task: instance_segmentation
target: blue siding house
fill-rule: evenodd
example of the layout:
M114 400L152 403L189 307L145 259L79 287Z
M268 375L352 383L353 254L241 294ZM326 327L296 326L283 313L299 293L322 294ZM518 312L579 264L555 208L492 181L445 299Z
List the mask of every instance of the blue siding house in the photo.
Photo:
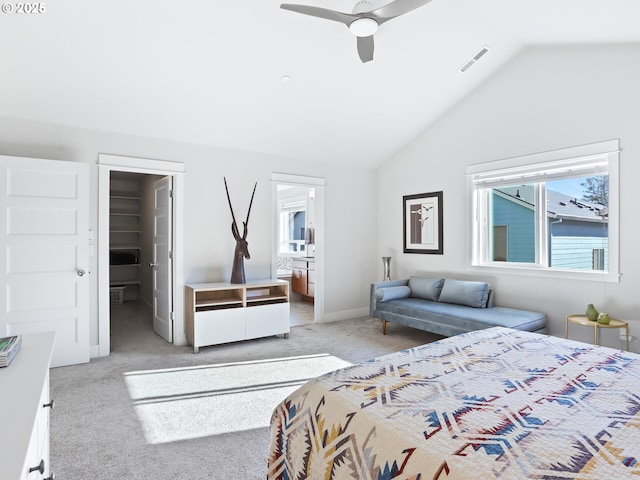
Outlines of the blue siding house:
M552 190L547 190L547 202L546 209L548 222L549 266L559 268L602 270L607 268L608 256L608 214L605 206L586 202ZM492 248L492 260L500 261L531 263L535 262L535 220L534 186L530 185L518 186L492 189L492 205L491 216L493 229Z
M493 259L497 261L522 262L529 263L535 262L535 230L534 205L521 199L520 193L512 195L507 194L500 190L494 190L492 202L492 219L494 240Z

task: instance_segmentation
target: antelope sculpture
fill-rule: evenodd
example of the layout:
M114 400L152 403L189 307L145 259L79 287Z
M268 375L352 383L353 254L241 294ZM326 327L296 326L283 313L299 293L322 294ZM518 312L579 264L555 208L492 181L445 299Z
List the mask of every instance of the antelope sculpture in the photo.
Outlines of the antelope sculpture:
M231 279L231 283L236 284L246 284L244 265L244 259L250 259L250 255L248 249L248 243L246 239L248 231L248 227L249 217L255 192L257 185L257 181L254 187L246 219L243 223L243 232L242 236L240 235L232 206L226 180L226 177L224 177L225 186L227 197L233 220L231 228L236 244L233 263Z

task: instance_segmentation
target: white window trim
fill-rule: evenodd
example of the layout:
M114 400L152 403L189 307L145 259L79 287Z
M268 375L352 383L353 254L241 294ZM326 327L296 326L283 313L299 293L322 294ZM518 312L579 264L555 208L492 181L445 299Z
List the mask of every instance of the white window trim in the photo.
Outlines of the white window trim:
M615 139L591 144L471 165L466 167L467 196L467 256L466 260L467 270L477 272L490 272L494 274L508 274L572 280L586 280L616 283L620 281L619 260L619 139ZM549 166L570 164L571 160L579 158L581 162L590 157L594 158L593 170L592 174L596 175L601 166L597 159L606 158L608 164L609 186L609 247L608 272L550 268L532 264L506 264L502 262L494 264L481 263L474 245L480 241L480 232L477 226L477 220L480 213L474 186L479 180L488 182L500 176L518 178L524 180L531 171L531 166L536 165L538 171L541 163ZM537 232L537 242L545 232ZM583 175L583 171L576 175ZM540 209L544 214L544 209Z

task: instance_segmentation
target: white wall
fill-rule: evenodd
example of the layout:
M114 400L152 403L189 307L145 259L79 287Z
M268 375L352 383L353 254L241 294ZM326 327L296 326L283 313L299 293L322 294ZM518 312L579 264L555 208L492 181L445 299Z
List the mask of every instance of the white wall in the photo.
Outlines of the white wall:
M355 312L367 312L369 283L375 272L375 215L376 178L374 170L350 168L343 165L322 164L204 146L69 128L0 116L0 154L82 162L91 164L91 181L90 228L97 232L97 159L99 153L181 162L185 164L184 195L184 274L185 282L226 281L230 279L235 242L231 233L231 219L222 178L226 175L237 221L245 218L254 182L258 183L248 229L250 260L244 261L247 279L267 278L271 271L271 172L321 177L326 179L325 233L325 315L333 320L347 318ZM92 258L91 268L96 274L91 276L91 346L98 344L97 294L97 258Z
M618 318L630 321L632 335L640 336L640 288L640 249L638 245L638 208L640 196L640 96L637 89L640 84L640 44L600 46L552 46L526 49L503 68L474 91L378 171L378 255L391 255L396 270L394 279L416 273L485 279L495 287L497 305L519 307L546 312L550 319L550 334L564 336L564 319L567 314L584 312L588 302ZM619 137L622 149L620 165L620 270L622 274L620 283L557 280L506 275L480 275L469 272L465 266L467 234L465 174L465 165L602 141ZM439 191L444 192L444 255L402 254L402 195ZM592 331L573 327L570 337L592 342ZM620 347L616 329L605 332L604 344Z

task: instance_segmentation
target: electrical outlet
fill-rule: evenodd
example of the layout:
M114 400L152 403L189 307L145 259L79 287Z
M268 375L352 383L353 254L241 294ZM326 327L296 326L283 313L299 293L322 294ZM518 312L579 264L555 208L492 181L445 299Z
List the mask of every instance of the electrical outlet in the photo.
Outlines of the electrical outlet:
M640 353L640 343L638 337L630 335L628 337L628 351L636 353ZM626 344L627 336L624 334L620 334L621 348L626 349Z

